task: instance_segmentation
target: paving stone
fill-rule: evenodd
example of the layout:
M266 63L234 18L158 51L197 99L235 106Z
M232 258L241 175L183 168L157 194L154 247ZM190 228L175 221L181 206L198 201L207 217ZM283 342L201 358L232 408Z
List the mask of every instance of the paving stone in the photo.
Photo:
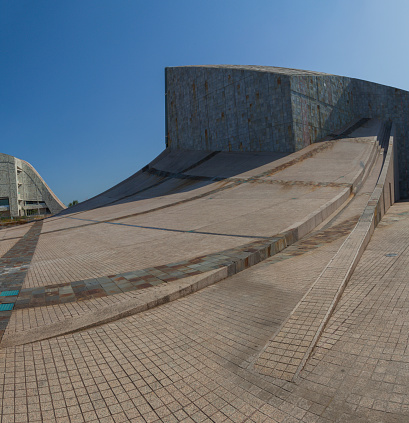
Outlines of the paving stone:
M135 299L142 293L172 284L176 287L192 275L228 267L232 276L196 293L108 324L17 346L0 349L1 421L232 421L274 422L405 421L409 418L407 357L407 233L409 211L406 204L393 206L376 231L353 276L296 384L254 372L253 364L273 334L279 333L291 312L308 291L354 227L364 205L361 199L327 222L324 226L285 249L283 234L275 236L271 227L246 238L255 227L250 224L236 232L246 220L233 211L243 194L246 202L261 202L246 214L247 223L255 216L255 225L272 215L260 211L272 205L259 194L283 189L285 201L294 205L294 214L278 223L284 231L296 216L305 216L310 210L302 206L320 197L326 201L343 187L332 179L321 182L301 178L283 182L305 158L279 170L262 169L273 182L226 181L227 189L212 192L210 201L221 200L213 211L213 218L230 208L233 212L225 216L225 232L216 230L219 222L207 221L205 227L191 228L192 222L177 222L177 214L182 212L197 219L214 205L205 205L204 197L178 204L174 216L171 201L156 204L169 219L168 225L155 223L160 210L127 217L126 226L102 222L110 212L133 214L130 205L84 213L73 225L67 218L55 218L46 223L35 252L35 241L31 239L31 248L21 249L18 257L13 257L13 248L20 245L6 242L3 265L18 271L1 276L20 291L17 301L20 308L0 315L0 335L11 336L54 323L66 324L69 320L123 301ZM279 368L285 378L296 370L298 361L317 331L316 316L326 312L322 304L329 301L332 281L342 275L342 269L335 265L316 298L304 310L288 334L288 343L281 337L285 350L279 357ZM135 253L135 233L144 235L141 246L158 239L165 246L167 237L183 237L183 242L168 245L169 252L159 248L145 251L153 260L135 260L145 253L142 247ZM77 236L78 246L95 243L95 256L88 257L86 247L75 256L68 256ZM305 202L291 203L302 194ZM329 148L325 143L317 153L323 153ZM152 232L163 234L149 239ZM109 256L110 247L117 252ZM230 206L219 206L227 200ZM263 172L254 170L253 177ZM34 251L35 262L29 261ZM247 81L242 81L244 93ZM207 247L199 251L202 242Z

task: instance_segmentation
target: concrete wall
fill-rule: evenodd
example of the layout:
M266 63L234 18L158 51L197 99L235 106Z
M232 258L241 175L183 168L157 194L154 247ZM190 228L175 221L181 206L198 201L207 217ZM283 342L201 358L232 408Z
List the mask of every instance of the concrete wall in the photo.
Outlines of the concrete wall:
M22 171L23 181L22 179L24 190L24 198L28 200L33 197L33 200L44 201L51 212L53 214L57 213L66 208L65 206L58 198L53 192L31 164L25 161L21 160L23 172Z
M6 197L9 199L10 211L10 216L18 216L22 214L20 210L24 210L24 201L38 201L45 202L47 207L51 213L57 213L65 208L64 204L60 201L50 189L41 177L30 164L22 160L16 158L12 156L0 153L0 197Z
M16 171L15 158L11 156L0 153L0 197L6 197L9 199L10 211L10 216L19 216L18 207L17 196Z
M169 149L223 151L267 151L290 152L296 151L322 139L356 119L364 117L393 121L395 125L399 175L399 193L402 198L409 198L409 92L360 80L314 72L280 68L245 66L194 66L166 68L166 142Z

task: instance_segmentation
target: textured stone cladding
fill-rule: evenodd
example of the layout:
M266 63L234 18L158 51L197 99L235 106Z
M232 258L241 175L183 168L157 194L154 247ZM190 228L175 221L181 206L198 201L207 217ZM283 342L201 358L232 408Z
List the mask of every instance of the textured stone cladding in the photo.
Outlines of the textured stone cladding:
M364 117L391 121L395 123L396 131L400 198L409 198L409 92L395 88L361 80L331 75L321 75L317 76L291 76L291 83L293 128L295 143L295 149L298 150L313 142L319 141L325 136L347 124L352 120ZM314 109L319 107L320 113L313 113Z
M245 69L182 67L180 68L167 68L166 74L167 96L166 102L167 112L167 145L173 149L196 150L246 151L274 151L287 152L294 151L292 129L290 90L290 83L288 75L252 71Z
M353 91L354 95L353 99L355 114L361 116L389 120L395 122L396 130L399 174L399 189L401 198L409 198L409 92L386 86L361 80L353 80Z
M291 91L292 119L292 124L294 139L295 151L303 148L317 141L322 139L334 131L345 126L355 118L355 113L353 107L353 97L352 80L348 78L339 77L331 75L299 75L290 77Z
M354 112L351 107L352 85L351 79L313 72L279 68L258 67L211 66L207 67L190 67L166 68L167 145L173 149L239 151L267 151L292 152L301 149L349 123L354 117Z
M400 198L409 198L409 93L395 88L355 79L315 72L281 68L248 66L214 66L166 68L166 126L167 146L172 149L194 150L249 151L266 151L293 152L320 140L354 120L363 117L390 120L395 123L397 136Z

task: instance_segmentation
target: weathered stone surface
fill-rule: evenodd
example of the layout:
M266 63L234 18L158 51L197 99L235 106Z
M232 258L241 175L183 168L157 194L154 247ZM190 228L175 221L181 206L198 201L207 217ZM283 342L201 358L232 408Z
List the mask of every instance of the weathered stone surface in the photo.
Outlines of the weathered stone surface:
M399 165L399 179L400 197L409 198L409 126L407 118L409 114L409 93L395 88L352 78L307 71L272 67L250 66L214 66L175 67L166 69L166 128L167 145L172 149L199 150L294 152L323 139L355 119L374 118L393 121L396 126L397 145Z

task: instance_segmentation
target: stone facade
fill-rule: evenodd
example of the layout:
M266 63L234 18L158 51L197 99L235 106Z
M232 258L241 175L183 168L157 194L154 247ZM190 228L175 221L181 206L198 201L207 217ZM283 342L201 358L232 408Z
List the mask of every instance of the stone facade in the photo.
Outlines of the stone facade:
M287 152L291 151L291 110L289 78L285 75L239 69L184 67L184 68L167 68L167 111L168 145L173 148L193 150L252 151L276 151Z
M356 119L365 117L394 121L397 135L400 194L401 198L409 198L409 125L407 121L409 116L409 92L361 80L315 72L271 67L243 66L191 66L166 68L166 143L169 148L185 150L260 151L294 152L323 139Z
M57 213L65 208L64 204L58 199L34 168L34 167L27 162L16 158L12 156L0 153L0 215L13 217L34 214L42 214Z

